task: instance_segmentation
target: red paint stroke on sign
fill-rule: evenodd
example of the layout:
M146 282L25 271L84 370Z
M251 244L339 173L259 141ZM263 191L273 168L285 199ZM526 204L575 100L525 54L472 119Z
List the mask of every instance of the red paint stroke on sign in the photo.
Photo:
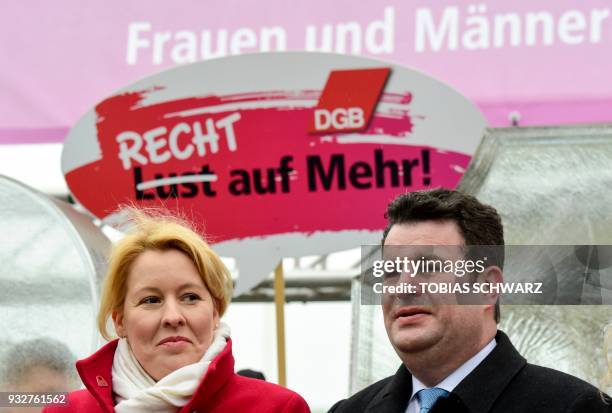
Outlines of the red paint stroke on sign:
M317 99L317 92L278 92L261 94L195 97L145 105L145 100L157 91L152 90L115 96L96 106L97 120L96 126L101 158L66 173L66 181L79 202L98 217L103 218L116 211L118 205L136 203L144 207L163 205L191 216L202 224L207 233L213 236L212 242L295 232L310 234L316 231L379 230L386 224L383 213L388 202L400 193L433 187L456 187L470 159L468 155L413 144L409 142L415 117L408 112L411 95L384 95L381 99L406 104L398 108L375 112L366 131L355 136L366 141L354 143L346 140L350 135L311 135L307 133L314 106L290 106L289 101ZM276 105L258 106L262 101L278 100ZM385 144L376 141L385 138ZM239 101L241 106L231 105Z

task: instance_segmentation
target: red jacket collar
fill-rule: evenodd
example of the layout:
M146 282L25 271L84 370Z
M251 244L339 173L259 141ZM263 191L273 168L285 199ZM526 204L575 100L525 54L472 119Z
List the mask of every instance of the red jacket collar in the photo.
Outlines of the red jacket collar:
M114 412L114 400L112 392L112 368L115 351L119 340L113 340L105 345L89 357L77 362L76 367L85 386L100 405L104 411L110 413ZM234 361L232 353L232 343L230 338L221 353L214 358L208 368L193 397L181 411L190 411L207 405L209 401L234 373Z

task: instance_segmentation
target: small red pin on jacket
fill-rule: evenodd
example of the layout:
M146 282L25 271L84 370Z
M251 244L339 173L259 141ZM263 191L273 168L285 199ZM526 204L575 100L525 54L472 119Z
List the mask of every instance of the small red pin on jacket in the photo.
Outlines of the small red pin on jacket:
M97 385L101 387L108 387L108 383L107 382L102 376L98 375L99 376L96 376Z

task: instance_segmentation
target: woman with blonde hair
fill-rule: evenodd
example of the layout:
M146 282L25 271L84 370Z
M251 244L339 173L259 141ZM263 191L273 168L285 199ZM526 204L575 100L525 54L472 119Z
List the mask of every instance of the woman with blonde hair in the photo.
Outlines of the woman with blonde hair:
M103 287L97 325L103 337L112 339L107 327L111 318L119 338L111 341L91 356L77 363L77 369L86 389L70 393L68 407L50 406L45 412L113 412L124 413L147 412L208 412L212 413L243 412L310 412L307 404L298 394L277 385L235 375L229 327L220 321L231 299L232 281L229 271L207 243L186 223L174 218L133 211L136 226L114 247Z

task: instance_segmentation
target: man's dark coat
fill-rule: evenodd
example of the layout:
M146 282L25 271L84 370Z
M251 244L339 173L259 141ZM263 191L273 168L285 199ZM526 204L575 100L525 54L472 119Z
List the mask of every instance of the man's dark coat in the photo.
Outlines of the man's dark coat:
M497 346L451 393L449 397L439 400L428 413L589 413L612 412L612 406L608 397L605 403L601 393L593 386L575 377L550 369L530 364L521 356L504 333L500 331L496 336ZM338 402L331 409L329 413L404 413L412 392L412 377L403 364L395 375L382 380L369 386L348 399Z

